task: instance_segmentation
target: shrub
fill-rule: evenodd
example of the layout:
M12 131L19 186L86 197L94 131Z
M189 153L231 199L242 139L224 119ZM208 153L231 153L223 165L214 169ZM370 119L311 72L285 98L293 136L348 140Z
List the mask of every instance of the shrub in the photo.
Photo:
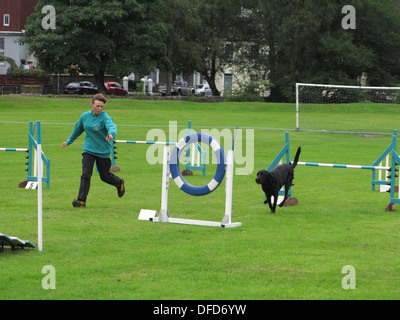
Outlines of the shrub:
M238 102L253 101L261 101L263 100L262 96L267 92L269 87L267 83L262 81L260 83L259 81L241 82L237 81L237 87L233 91L232 95L226 97L226 101L234 101Z

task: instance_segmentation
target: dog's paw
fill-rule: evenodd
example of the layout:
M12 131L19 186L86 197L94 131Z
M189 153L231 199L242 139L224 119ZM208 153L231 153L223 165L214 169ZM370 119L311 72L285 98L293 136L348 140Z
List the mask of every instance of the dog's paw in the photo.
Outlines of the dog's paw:
M268 204L268 200L266 200L262 203L267 204Z

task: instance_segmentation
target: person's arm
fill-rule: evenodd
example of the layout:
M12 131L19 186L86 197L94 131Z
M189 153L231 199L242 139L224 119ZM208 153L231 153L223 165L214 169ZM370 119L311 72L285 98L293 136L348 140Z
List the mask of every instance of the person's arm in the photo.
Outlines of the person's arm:
M105 126L107 130L108 134L107 135L106 140L112 140L116 138L117 134L117 127L113 122L113 120L109 117L107 117L105 124Z
M74 129L69 138L67 141L62 143L62 147L64 148L69 145L73 143L84 131L83 124L82 115L81 117L75 125Z

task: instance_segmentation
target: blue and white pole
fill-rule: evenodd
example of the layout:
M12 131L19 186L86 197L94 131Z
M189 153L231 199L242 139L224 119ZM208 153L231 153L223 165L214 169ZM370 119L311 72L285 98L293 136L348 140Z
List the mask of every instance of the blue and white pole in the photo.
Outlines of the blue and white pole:
M355 165L333 164L319 163L303 162L298 162L297 165L309 166L318 167L329 167L334 168L351 169L355 169L374 170L389 170L392 168L388 167L371 166Z

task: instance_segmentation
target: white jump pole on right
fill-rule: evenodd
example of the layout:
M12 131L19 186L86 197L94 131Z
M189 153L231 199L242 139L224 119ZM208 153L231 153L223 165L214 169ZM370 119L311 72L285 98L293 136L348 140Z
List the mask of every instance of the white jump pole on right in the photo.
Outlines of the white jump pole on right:
M233 150L228 150L227 159L226 166L227 164L226 173L226 194L225 211L225 215L222 221L222 223L227 224L232 224L232 205L233 183Z
M168 211L168 201L169 179L170 175L169 166L169 154L170 156L169 148L168 146L164 146L163 158L162 187L161 204L161 208L159 218L161 222L167 222L170 217L170 215Z
M42 177L43 173L42 168L41 153L42 155L41 140L41 123L37 121L37 147L36 158L35 160L37 164L37 168L38 190L38 250L41 251L43 250L43 242L42 235L43 231L42 218Z

